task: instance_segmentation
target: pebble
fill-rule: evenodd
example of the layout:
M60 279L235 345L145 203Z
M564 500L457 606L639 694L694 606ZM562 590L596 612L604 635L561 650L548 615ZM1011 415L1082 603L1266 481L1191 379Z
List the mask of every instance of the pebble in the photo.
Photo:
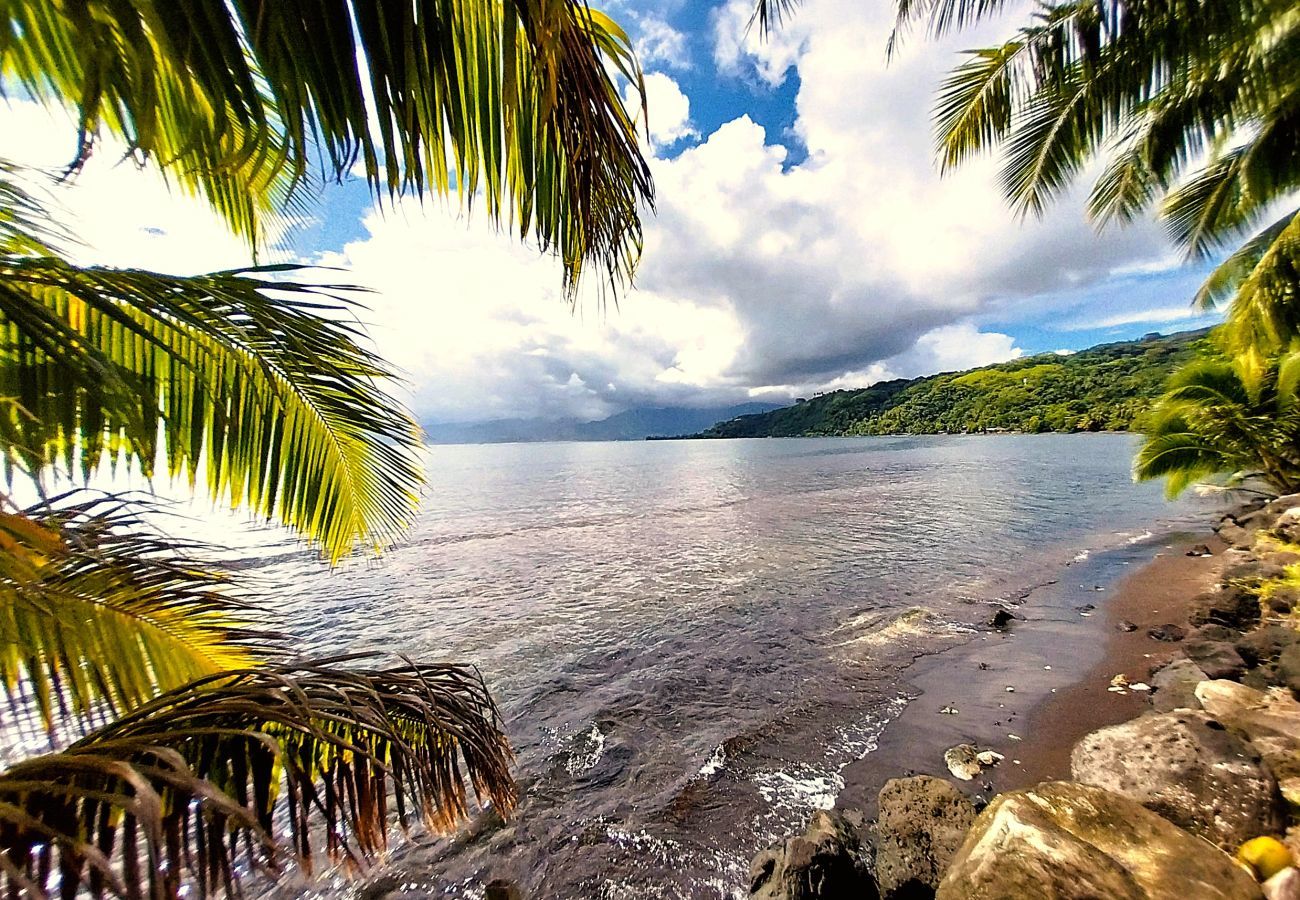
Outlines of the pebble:
M1016 689L1012 686L1006 686L1005 691L1008 693L1014 693Z
M956 715L959 713L958 709L951 706L946 706L939 710L939 714L952 715Z

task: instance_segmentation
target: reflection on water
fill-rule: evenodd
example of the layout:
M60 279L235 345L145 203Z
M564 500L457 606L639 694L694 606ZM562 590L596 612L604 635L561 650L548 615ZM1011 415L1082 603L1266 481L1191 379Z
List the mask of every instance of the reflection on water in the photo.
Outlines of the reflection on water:
M1129 474L1134 441L1124 435L1083 435L464 446L431 447L424 510L408 541L380 563L330 573L293 547L246 553L242 566L275 596L290 629L313 651L365 650L476 662L494 689L516 746L525 799L514 822L481 821L474 836L449 843L418 835L393 852L394 896L480 896L483 880L512 877L533 897L728 897L741 889L751 852L836 797L843 767L872 750L875 738L902 706L897 674L914 654L955 640L983 611L973 604L1023 592L1081 553L1185 521L1194 507L1164 505L1157 486L1132 484ZM339 896L345 889L321 882L307 893Z

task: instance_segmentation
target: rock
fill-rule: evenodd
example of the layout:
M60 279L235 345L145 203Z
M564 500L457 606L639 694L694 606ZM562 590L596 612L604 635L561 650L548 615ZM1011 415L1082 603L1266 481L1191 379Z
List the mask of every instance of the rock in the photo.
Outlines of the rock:
M1003 755L992 750L985 750L976 754L977 761L984 767L990 767L996 765L1005 758Z
M1129 633L1136 631L1138 627L1135 623L1127 620L1121 620L1117 625L1117 629L1122 632Z
M1225 518L1215 529L1221 539L1234 547L1248 549L1253 540L1253 533L1237 524L1229 518Z
M1209 546L1202 543L1195 545L1188 550L1185 555L1191 557L1199 557L1212 555Z
M760 853L751 866L749 895L757 900L828 900L832 898L852 898L856 900L877 900L879 895L862 853L861 845L853 828L843 816L831 811L820 810L814 813L806 832Z
M505 879L495 879L485 884L485 900L521 900L522 896L521 892L517 885Z
M944 752L944 760L951 773L960 780L968 781L979 775L982 770L982 766L978 758L978 749L972 744L959 744Z
M1195 686L1206 679L1205 673L1193 662L1185 658L1178 658L1154 673L1151 680L1154 691L1152 699L1153 708L1158 712L1166 712L1176 709L1198 709L1200 704L1195 695Z
M1267 691L1260 691L1229 681L1208 681L1197 686L1196 695L1204 708L1233 731L1248 739L1253 749L1261 755L1265 765L1277 780L1283 796L1293 806L1300 805L1300 705L1286 690L1274 688Z
M993 614L987 622L988 627L996 629L1003 629L1007 627L1015 620L1019 619L1023 620L1023 616L1005 608L1000 608Z
M888 780L879 795L879 813L876 825L876 855L875 870L880 896L888 900L932 896L950 861L960 847L976 817L974 805L954 786L945 780L928 776Z
M1294 644L1282 651L1277 661L1277 674L1279 682L1293 691L1300 692L1300 645Z
M1287 616L1300 605L1300 588L1286 584L1275 584L1268 592L1265 602L1269 613L1279 616Z
M1211 679L1239 678L1245 669L1244 661L1233 646L1226 642L1199 640L1188 640L1183 643L1183 652L1206 673L1207 677Z
M1300 543L1300 506L1286 510L1275 520L1272 527L1273 533L1283 540L1292 543Z
M1194 629L1189 635L1194 639L1217 641L1224 641L1232 643L1241 638L1242 630L1216 624L1207 624Z
M1128 799L1094 787L1064 782L1047 782L1031 789L1000 794L979 816L939 886L937 900L1020 900L1024 898L1141 900L1259 900L1259 886L1229 856Z
M1182 641L1186 635L1186 630L1176 624L1166 624L1149 629L1147 633L1149 637L1155 640L1163 642L1175 642Z
M1300 900L1300 871L1293 867L1289 867L1280 871L1263 883L1262 890L1265 900Z
M1188 619L1193 625L1216 624L1242 629L1258 621L1260 617L1260 605L1253 591L1241 585L1228 585L1218 590L1200 594L1193 598L1189 605Z
M1300 634L1293 629L1277 625L1265 625L1239 638L1234 645L1239 654L1249 667L1256 667L1264 663L1276 661L1284 650L1300 641Z
M1222 847L1234 848L1248 839L1282 824L1277 782L1248 743L1232 733L1206 711L1182 710L1142 717L1088 734L1077 743L1071 755L1071 776L1078 782L1112 791L1136 801L1175 824Z

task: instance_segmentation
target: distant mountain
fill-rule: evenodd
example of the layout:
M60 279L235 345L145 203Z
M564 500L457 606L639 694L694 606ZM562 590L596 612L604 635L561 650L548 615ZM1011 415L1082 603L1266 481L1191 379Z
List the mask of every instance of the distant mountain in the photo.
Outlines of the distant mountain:
M1208 329L1170 335L1148 334L1140 340L1101 345L1069 355L1047 353L962 372L883 382L864 389L832 392L768 412L724 420L691 437L712 438L957 433L993 431L1040 432L1046 431L1129 430L1149 407L1174 369L1191 359Z
M643 440L649 437L662 437L698 432L718 422L741 416L759 414L779 408L778 404L753 402L725 407L648 407L634 408L598 421L586 422L576 419L551 420L535 419L506 419L477 423L424 424L427 440L432 443L490 443L513 442Z

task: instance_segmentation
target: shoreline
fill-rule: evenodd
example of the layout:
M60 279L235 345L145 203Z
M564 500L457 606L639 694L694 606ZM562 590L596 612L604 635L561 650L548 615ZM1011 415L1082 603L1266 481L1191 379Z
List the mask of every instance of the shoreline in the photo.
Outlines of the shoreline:
M1073 572L1011 622L999 615L979 638L929 660L908 678L918 697L855 770L834 810L815 813L806 831L755 857L749 896L770 900L804 898L796 886L835 867L837 883L812 895L830 898L850 889L887 900L1035 897L1251 900L1300 900L1300 497L1298 493L1227 510L1209 535L1168 535L1098 603L1076 603L1089 580ZM1121 552L1096 561L1101 567L1134 563ZM959 702L973 715L957 725Z
M1010 609L1019 617L1003 630L983 630L968 641L917 659L904 672L900 687L916 696L880 736L875 750L843 770L845 784L834 807L860 810L869 818L875 817L879 790L889 779L929 774L950 780L967 794L987 801L998 793L1069 775L1069 753L1077 740L1099 728L1129 720L1150 707L1145 692L1108 692L1111 677L1122 672L1132 682L1147 681L1152 670L1177 655L1178 643L1162 643L1147 636L1149 627L1185 622L1188 600L1211 586L1224 562L1219 553L1228 546L1206 524L1203 532L1176 531L1138 544L1102 551L1051 574L1057 575ZM943 758L944 750L965 742L998 752L1005 758L968 783L954 780ZM1214 554L1208 558L1184 554L1196 544L1208 545ZM1123 619L1139 627L1129 633L1119 629ZM940 713L943 708L957 709L956 715Z

